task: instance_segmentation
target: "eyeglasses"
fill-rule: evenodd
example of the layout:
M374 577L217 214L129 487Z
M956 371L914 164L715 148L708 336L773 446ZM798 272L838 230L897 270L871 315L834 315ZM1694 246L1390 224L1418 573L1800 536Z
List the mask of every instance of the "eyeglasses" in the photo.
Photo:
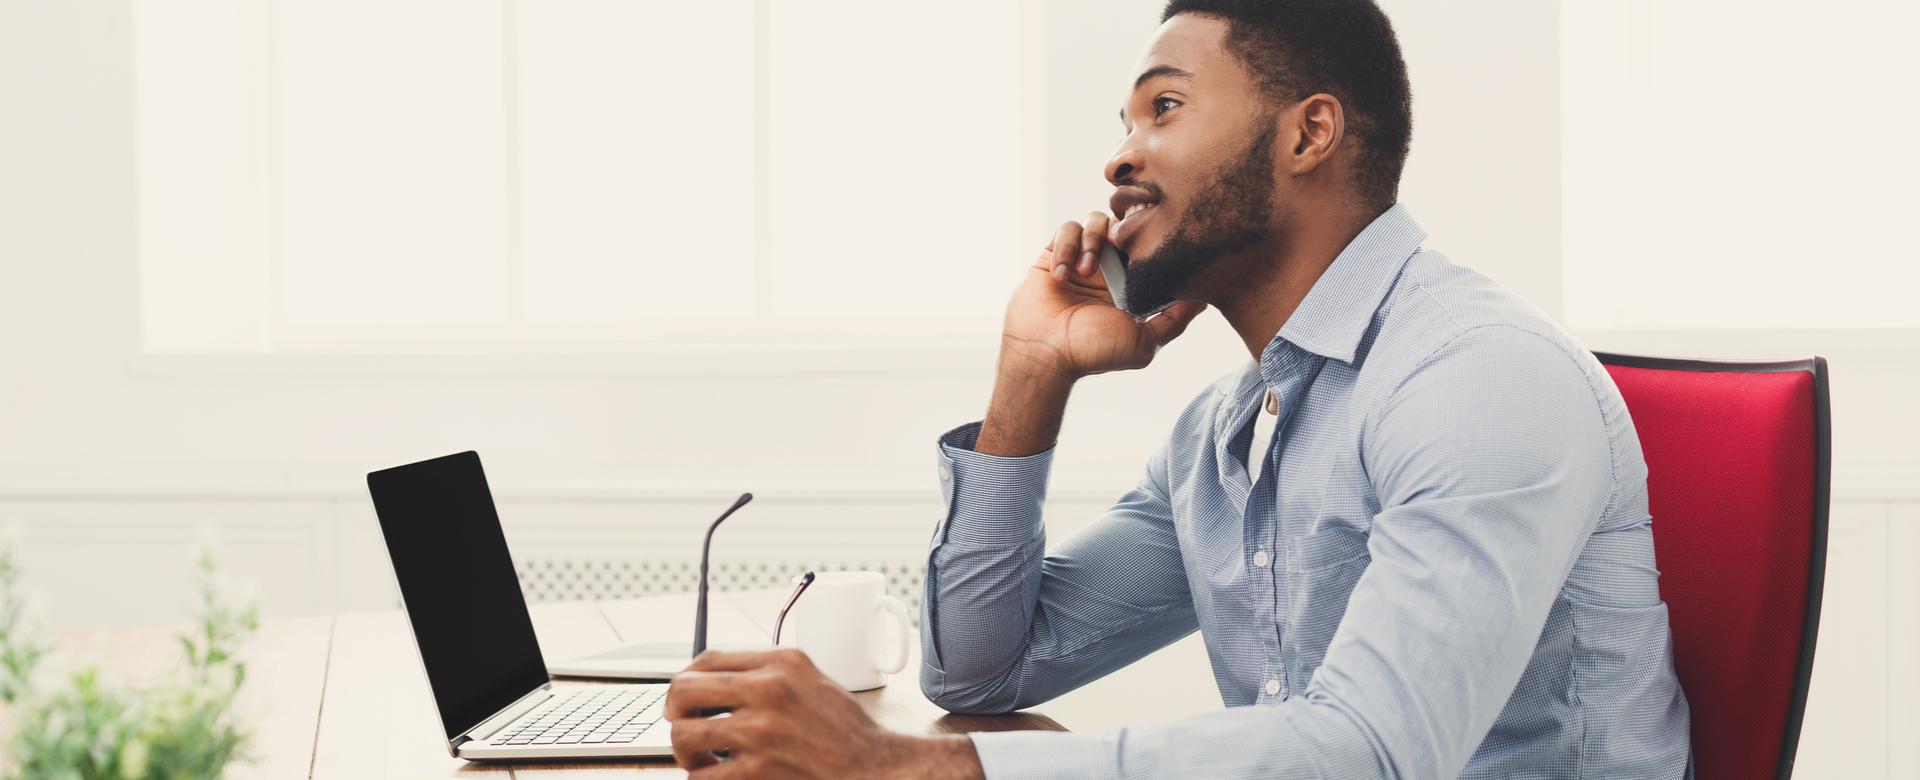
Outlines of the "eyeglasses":
M743 493L733 504L711 523L704 537L697 589L697 599L692 651L694 657L699 656L707 648L707 630L710 545L714 532L721 523L753 499L752 493Z
M707 630L710 548L713 535L721 523L753 499L752 493L743 493L734 503L710 524L703 541L697 589L697 599L692 651L694 657L698 656L707 648ZM801 578L795 590L780 611L776 619L773 635L773 644L778 645L786 616L798 599L816 579L816 574L809 570Z
M816 579L816 573L809 571L803 574L799 581L795 590L778 614L776 620L772 638L775 645L779 644L783 625L788 613L800 597Z
M697 589L697 600L692 655L697 658L707 647L707 628L710 548L713 535L721 523L753 499L752 493L743 493L733 504L711 523L703 539L702 551ZM778 645L785 618L798 599L816 579L815 573L809 570L801 578L794 592L782 608L776 620L773 635L773 644ZM725 762L731 757L729 751L722 749L709 751L710 756ZM726 713L730 708L717 708L701 712L701 716L710 717Z

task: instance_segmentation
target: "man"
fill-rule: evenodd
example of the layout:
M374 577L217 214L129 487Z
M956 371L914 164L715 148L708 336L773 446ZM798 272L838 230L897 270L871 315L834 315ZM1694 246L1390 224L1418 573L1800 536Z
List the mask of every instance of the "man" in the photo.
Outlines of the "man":
M1489 280L1419 246L1424 234L1395 198L1411 132L1406 70L1387 18L1368 0L1173 0L1143 58L1122 112L1126 138L1107 166L1112 212L1062 226L1009 303L995 388L985 421L951 430L938 443L948 515L934 531L923 619L923 690L954 712L1003 712L1040 704L1200 629L1226 709L1198 717L1104 734L1010 733L927 739L883 732L797 652L704 655L669 694L676 750L694 775L986 777L1681 777L1690 773L1688 708L1673 674L1666 611L1658 595L1641 451L1626 408L1601 366L1546 317ZM1047 552L1040 513L1051 450L1072 385L1087 374L1142 367L1209 304L1220 310L1255 360L1195 396L1138 485L1090 528ZM1137 314L1179 300L1144 324L1112 307L1095 261L1108 240L1134 258L1125 292ZM729 719L697 718L717 706L733 709Z

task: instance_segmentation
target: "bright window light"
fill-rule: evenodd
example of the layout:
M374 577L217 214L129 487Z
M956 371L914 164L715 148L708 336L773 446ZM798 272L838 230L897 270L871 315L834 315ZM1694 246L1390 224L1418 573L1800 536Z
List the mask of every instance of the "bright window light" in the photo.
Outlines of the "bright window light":
M506 204L502 16L468 0L330 0L280 4L278 29L281 120L282 313L290 325L492 322L507 312L505 232Z
M900 327L872 328L873 317L939 332L993 326L998 307L1034 248L1016 239L1034 172L1022 169L1021 140L1037 130L1023 113L1022 11L1014 0L952 6L852 0L800 4L735 1L668 5L610 0L223 0L186 4L136 2L142 343L149 354L571 350L718 341L762 343L819 337L902 339Z
M661 317L730 318L754 315L754 17L749 2L718 2L666 5L615 0L541 0L519 4L520 131L527 318L543 322L616 322Z
M880 315L893 318L994 315L1006 297L1039 247L1032 236L1021 236L1019 166L1022 124L1018 10L1013 2L937 4L874 0L840 0L829 14L817 3L771 3L771 203L775 310L783 316ZM872 34L848 35L850 18Z
M1844 0L1819 6L1739 0L1563 2L1565 305L1570 325L1588 329L1877 328L1920 326L1913 290L1920 289L1920 259L1907 226L1914 204L1912 185L1920 176L1920 148L1910 136L1920 117L1908 83L1913 69L1911 31L1920 25L1920 6Z

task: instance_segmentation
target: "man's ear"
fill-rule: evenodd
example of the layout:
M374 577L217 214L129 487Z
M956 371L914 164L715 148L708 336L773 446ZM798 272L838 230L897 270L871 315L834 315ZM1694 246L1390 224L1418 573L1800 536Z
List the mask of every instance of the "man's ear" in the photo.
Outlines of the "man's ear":
M1317 93L1303 99L1290 110L1283 113L1280 121L1290 124L1281 135L1292 139L1292 145L1285 153L1285 165L1292 176L1297 177L1307 175L1332 158L1339 148L1344 137L1344 109L1338 99L1326 93Z

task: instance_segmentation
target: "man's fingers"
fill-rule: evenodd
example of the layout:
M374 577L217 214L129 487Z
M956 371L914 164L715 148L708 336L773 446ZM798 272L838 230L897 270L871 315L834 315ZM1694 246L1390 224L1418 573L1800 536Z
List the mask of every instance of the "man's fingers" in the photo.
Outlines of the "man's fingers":
M682 768L690 770L718 763L711 751L731 746L723 744L721 739L715 736L715 724L723 723L731 718L713 718L681 721L672 724L671 739L676 763Z
M749 706L775 705L790 694L795 680L806 680L807 676L819 674L804 652L794 648L777 648L768 650L740 651L707 651L695 659L672 683L667 696L666 711L669 719L699 717L717 708L738 709Z
M1054 251L1051 243L1039 252L1033 264L1033 268L1046 272L1050 272L1052 265L1052 260Z
M747 747L736 725L741 719L731 716L676 723L672 726L672 741L677 755L684 750L704 756L714 751Z
M676 722L685 719L702 719L709 712L716 709L740 707L745 698L738 685L738 680L744 675L734 672L684 672L675 678L669 689L664 710L666 719Z
M754 765L760 763L759 758L780 752L784 741L782 728L766 716L731 716L689 722L685 731L679 723L673 727L672 742L677 762L684 768L692 769L720 764ZM723 750L732 757L726 762L717 762L712 753Z
M1179 336L1194 319L1207 308L1206 304L1189 301L1178 301L1143 324L1153 336L1157 344L1163 346Z
M1103 212L1090 212L1081 233L1077 271L1082 276L1090 275L1097 266L1098 259L1104 245L1111 219Z
M1072 268L1077 261L1084 227L1081 223L1071 221L1063 224L1057 232L1052 244L1053 250L1052 262L1049 270L1057 279L1064 280L1065 276L1061 267Z

